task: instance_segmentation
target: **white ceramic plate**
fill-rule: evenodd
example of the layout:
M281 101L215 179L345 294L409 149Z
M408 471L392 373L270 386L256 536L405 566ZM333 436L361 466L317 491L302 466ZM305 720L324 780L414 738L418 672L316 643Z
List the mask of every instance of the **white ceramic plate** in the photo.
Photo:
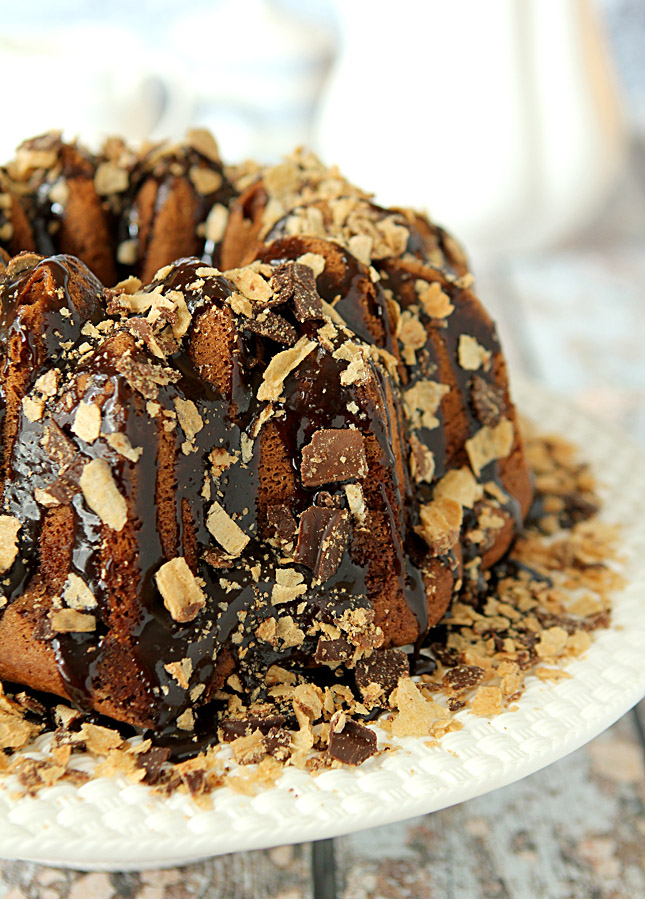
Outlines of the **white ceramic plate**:
M446 735L438 747L429 748L422 739L399 739L400 751L371 759L357 769L329 770L315 778L294 768L286 771L277 786L254 797L241 796L224 787L214 794L212 810L199 809L187 796L155 797L148 788L117 779L95 779L78 788L63 784L43 790L34 798L12 799L8 785L0 786L0 856L93 870L123 870L176 865L212 855L330 837L438 810L504 786L536 771L571 752L612 724L645 695L645 457L622 437L563 401L537 387L519 385L515 392L520 410L546 430L558 432L582 446L604 487L605 519L623 524L626 588L616 596L611 628L598 632L587 655L568 666L572 679L545 683L531 677L516 710L488 720L462 712L463 730Z

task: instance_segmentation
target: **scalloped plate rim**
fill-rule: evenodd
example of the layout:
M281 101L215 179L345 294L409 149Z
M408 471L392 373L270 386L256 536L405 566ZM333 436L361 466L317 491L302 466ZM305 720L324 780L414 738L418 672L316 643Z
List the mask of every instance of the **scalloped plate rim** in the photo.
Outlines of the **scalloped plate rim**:
M472 774L450 788L437 777L438 790L388 802L387 792L381 797L366 789L360 798L371 797L367 809L353 813L349 796L342 796L342 787L376 775L405 777L413 785L427 784L428 773L413 772L415 750L424 762L436 752L443 757L453 741L460 742L490 726L489 736L503 739L511 749L517 713L507 712L490 721L463 712L464 730L445 736L438 749L422 749L423 739L407 738L398 742L402 751L372 759L355 769L333 772L340 786L328 789L329 771L317 778L290 769L275 787L255 797L242 797L225 788L215 793L215 810L203 813L186 797L171 797L165 800L150 796L147 788L115 779L94 780L90 790L63 785L42 790L36 798L8 799L6 786L0 786L0 857L82 870L122 871L183 865L215 855L333 837L398 821L446 808L511 784L570 754L613 724L645 695L645 663L627 665L633 678L619 701L614 697L599 706L599 711L546 749L504 762L496 774ZM536 384L514 379L518 410L531 419L544 412L545 430L561 431L548 418L568 420L574 430L594 437L614 452L612 458L629 457L630 470L645 481L645 454L618 431L598 421L566 399ZM567 667L573 678L547 684L533 678L517 704L522 714L536 713L538 723L549 721L544 706L566 698L570 684L584 688L597 656L599 663L622 627L614 621L608 630L599 632L587 654ZM116 833L113 825L97 826L97 815L127 813L137 795L147 796L155 808L145 821L157 821L144 845L136 836ZM645 560L637 561L633 550L628 563L637 569L624 590L617 595L616 615L634 592L645 597ZM285 809L284 794L290 790L288 779L306 786L288 798L294 808L280 829L266 807L273 803ZM51 814L41 816L39 829L28 833L12 819L28 816L30 802ZM190 824L205 814L222 818L222 829L206 826L201 833ZM609 490L610 499L626 501L628 488L613 485ZM629 534L645 542L645 522L638 527L628 520ZM76 813L76 836L57 820ZM642 633L645 646L645 600L635 633ZM159 815L167 817L167 831L159 827ZM477 754L461 763L468 776L467 764L478 759ZM105 787L107 799L93 797ZM308 810L304 813L297 808L303 801ZM176 828L184 822L185 831L178 834ZM81 832L84 824L95 833ZM580 444L579 435L567 435ZM604 474L595 472L602 483Z

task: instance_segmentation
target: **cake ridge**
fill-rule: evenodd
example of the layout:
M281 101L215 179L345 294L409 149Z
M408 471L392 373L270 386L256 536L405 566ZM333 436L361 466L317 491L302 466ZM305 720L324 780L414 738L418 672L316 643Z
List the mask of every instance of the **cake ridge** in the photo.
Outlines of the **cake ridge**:
M5 482L0 523L16 553L3 572L5 599L0 625L0 677L54 693L128 724L201 746L219 715L281 701L273 671L350 669L381 647L415 643L442 617L454 595L475 595L487 569L506 551L529 506L531 490L496 329L474 294L463 254L445 232L409 211L383 209L311 156L299 154L278 167L235 172L222 166L216 150L201 133L185 146L152 149L135 164L135 153L114 144L91 178L97 198L115 172L98 171L121 155L138 175L127 184L152 184L155 192L137 274L112 243L112 265L126 277L115 286L101 283L84 263L66 254L42 258L31 249L8 260L0 284L0 338ZM207 256L165 257L176 245L154 237L160 221L177 217L164 202L164 186L190 198L189 242ZM195 243L198 228L216 207L222 208L218 247ZM59 137L27 149L60 157ZM116 206L99 202L99 210L114 218ZM154 273L145 273L151 259L163 259Z

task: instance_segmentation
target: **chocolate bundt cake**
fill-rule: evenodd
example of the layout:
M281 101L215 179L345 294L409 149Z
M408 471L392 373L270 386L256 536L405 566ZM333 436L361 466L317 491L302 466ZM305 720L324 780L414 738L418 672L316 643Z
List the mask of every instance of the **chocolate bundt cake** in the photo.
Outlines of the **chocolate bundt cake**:
M321 677L351 671L374 653L422 640L461 590L475 595L491 565L507 550L529 507L531 488L495 327L475 296L464 256L450 236L415 212L383 209L313 157L300 153L276 167L223 169L213 140L196 131L185 144L133 151L115 139L96 157L52 134L25 143L3 173L0 235L8 251L0 281L2 452L0 678L69 699L82 709L157 732L213 733L223 700L259 714L295 673Z

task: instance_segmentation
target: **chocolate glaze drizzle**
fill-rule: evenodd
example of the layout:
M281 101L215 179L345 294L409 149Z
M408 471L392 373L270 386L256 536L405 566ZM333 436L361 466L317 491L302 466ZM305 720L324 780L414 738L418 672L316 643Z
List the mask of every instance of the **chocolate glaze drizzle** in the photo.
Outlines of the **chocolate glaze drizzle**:
M415 436L435 457L433 483L412 483L408 462L410 427L402 393L424 379L450 381L469 436L482 427L472 401L473 375L458 364L459 335L469 334L495 359L500 349L493 327L461 287L439 270L426 265L427 280L439 279L455 308L448 328L408 300L419 270L385 260L379 265L380 283L347 251L336 244L285 237L258 251L260 269L269 284L274 271L324 247L335 260L316 277L317 294L342 320L323 341L317 333L329 318L299 318L291 301L273 302L267 311L288 336L257 327L258 308L250 316L235 306L236 285L195 258L178 260L141 294L182 297L191 319L188 334L177 337L165 326L163 354L128 329L138 314L106 304L103 288L77 260L59 255L8 273L3 282L0 321L2 427L6 477L1 512L20 520L18 557L2 582L8 606L30 597L44 606L36 637L50 647L67 696L83 710L113 708L114 716L152 733L180 758L214 739L225 683L247 703L266 697L266 672L273 663L296 671L309 670L319 656L322 626L338 626L347 614L361 612L370 625L375 596L403 597L422 640L428 628L428 558L459 580L465 564L477 559L478 545L462 540L462 552L433 556L420 534L420 506L432 500L435 483L449 470L469 464L463 445L449 446L443 402L437 411L438 428L415 428ZM308 488L302 476L303 452L318 431L332 429L361 433L369 462L368 478L349 477L346 483L361 485L370 518L366 526L351 512L344 481ZM188 622L175 621L163 602L154 577L164 563L182 556L207 597L203 608ZM93 459L104 459L129 512L125 528L115 533L86 504L79 486L83 467ZM53 632L47 613L55 596L59 602L69 572L81 577L97 601L95 630L88 633ZM309 565L303 517L315 509L313 518L339 522L340 555L328 577ZM315 346L284 379L277 401L257 399L269 362L294 339L314 340ZM404 362L385 291L418 316L429 334L424 346ZM215 501L250 540L238 556L229 558L208 528L208 514ZM20 403L49 369L60 371L58 390L42 399L42 415L32 421ZM101 434L89 443L74 431L81 401L101 408ZM272 530L266 482L279 476L288 487L268 493L284 519L302 525L289 538ZM521 525L520 503L504 488L500 463L494 460L481 472L480 482L494 481L509 499L502 509ZM297 573L304 588L278 606L271 601L279 569ZM350 364L340 351L347 342L360 350L363 367L360 379L342 379ZM258 639L258 630L291 619L295 638ZM118 433L143 452L136 462L119 454L107 438ZM155 209L160 209L175 172L170 169L151 175L158 180ZM202 425L192 434L185 431L178 410L189 401ZM137 200L122 219L129 239L138 238ZM268 458L277 445L287 466L273 474ZM411 229L409 253L422 256L423 239ZM48 507L35 499L36 489L54 494L58 503ZM464 534L478 526L476 512L465 510ZM187 686L173 674L173 663L186 663ZM192 729L177 724L186 710L195 711ZM221 470L213 468L212 451L231 462ZM62 550L54 565L47 562L55 540ZM495 387L493 368L477 375ZM199 164L193 149L184 160L187 166ZM195 213L202 221L212 196ZM232 189L225 184L220 201L229 201Z

